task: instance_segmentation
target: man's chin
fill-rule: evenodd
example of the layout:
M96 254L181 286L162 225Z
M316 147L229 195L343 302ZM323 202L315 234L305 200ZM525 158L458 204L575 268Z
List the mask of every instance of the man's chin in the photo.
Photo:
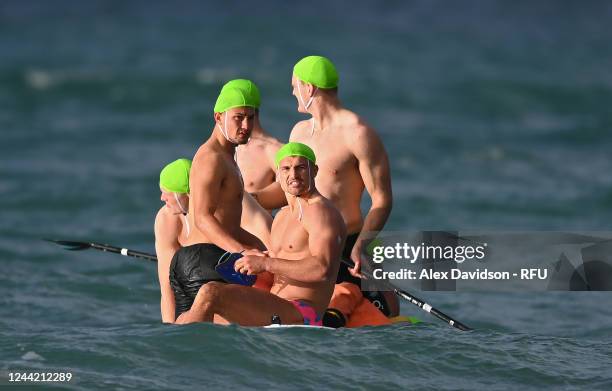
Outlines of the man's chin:
M299 196L305 193L306 193L307 189L303 188L289 188L285 190L286 193L291 195L294 196Z
M239 137L233 140L235 144L240 145L242 145L247 144L250 138L248 137Z

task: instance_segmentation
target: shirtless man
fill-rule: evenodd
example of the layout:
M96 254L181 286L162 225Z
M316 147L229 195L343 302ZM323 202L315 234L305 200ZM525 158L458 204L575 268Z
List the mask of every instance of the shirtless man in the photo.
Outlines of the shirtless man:
M360 285L361 256L363 244L362 239L368 233L382 230L390 213L392 206L392 195L388 157L381 141L375 130L365 123L363 119L353 112L343 107L338 96L338 75L334 66L327 58L319 56L308 56L299 61L294 67L292 80L293 94L297 100L299 112L312 114L312 119L298 122L291 132L290 141L298 141L310 145L317 155L320 169L316 184L322 195L334 203L342 215L347 227L348 235L343 256L352 260L355 265L354 269L348 269L344 264L340 266L338 283L347 282ZM366 294L368 299L380 305L385 314L395 316L399 311L398 299L390 292ZM277 207L282 200L277 185L272 185L254 195L266 210ZM368 191L373 202L364 220L361 213L360 204L364 189Z
M258 88L253 82L243 79L236 79L226 84L225 88L236 86L251 93L255 107L255 116L253 129L248 143L241 145L236 148L236 161L243 177L245 190L250 193L263 189L275 181L275 169L274 159L276 152L282 145L278 140L270 135L262 128L259 115L260 95Z
M215 314L231 322L251 326L269 325L274 315L278 315L284 324L297 324L320 325L322 316L328 304L333 291L346 231L342 217L333 204L317 191L314 180L317 170L314 152L304 144L290 142L277 152L278 181L286 195L288 206L280 210L274 220L271 233L272 241L269 256L247 255L235 262L235 271L252 275L267 271L274 274L274 282L269 293L240 285L209 283L201 287L191 309L177 318L177 323L212 322Z
M175 319L175 296L170 284L169 275L171 259L177 251L185 244L190 232L190 227L188 218L189 200L189 175L192 162L187 159L178 159L164 167L160 174L159 184L161 193L161 200L166 203L157 213L154 227L156 252L158 260L158 273L161 295L161 307L162 323L173 323ZM271 228L272 218L249 194L245 192L242 204L243 210L241 221L241 226L246 230L259 238L264 244L269 245L269 233Z
M170 266L170 281L175 297L175 317L189 309L197 292L203 284L213 281L223 281L214 268L221 256L228 252L258 253L265 248L261 240L241 227L242 203L244 190L241 174L234 160L236 146L247 142L252 131L255 112L255 104L249 92L237 87L223 88L214 107L215 126L210 137L198 150L195 155L188 186L191 190L187 221L191 229L185 240L184 245L175 253Z

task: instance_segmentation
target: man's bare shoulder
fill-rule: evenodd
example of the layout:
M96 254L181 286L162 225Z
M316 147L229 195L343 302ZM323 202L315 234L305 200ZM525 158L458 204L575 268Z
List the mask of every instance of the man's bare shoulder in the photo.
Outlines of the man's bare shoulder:
M290 209L289 206L285 205L279 209L275 215L275 220L278 218L284 218L290 213Z
M303 120L295 124L290 134L289 141L298 141L302 139L308 135L310 130L312 127L312 120Z
M362 117L348 110L344 110L343 117L344 115L345 120L342 124L342 133L345 144L348 148L355 156L360 157L370 154L377 154L385 152L380 137L374 128L367 123Z
M305 215L305 222L310 226L308 227L316 229L323 228L332 228L341 231L340 233L344 234L344 222L341 214L331 201L324 197L321 197L311 204L309 204L308 211Z
M351 140L355 140L364 137L370 136L376 133L374 129L366 122L364 118L353 112L347 109L343 109L340 114L340 118L341 127L345 135L350 137Z
M179 215L171 213L170 209L163 205L158 212L155 219L154 231L155 231L156 240L174 240L177 238L180 231L182 227L182 222Z
M289 210L288 206L283 206L285 207L280 208L275 215L272 222L272 231L274 231L276 226L281 222L288 218L289 214Z
M255 149L263 151L267 153L270 151L276 152L283 144L279 140L269 134L265 134L260 136L251 138L248 143L244 146L248 149Z
M265 142L266 148L271 149L275 151L279 149L283 144L281 141L274 137L269 134L265 136Z
M261 134L257 138L262 144L269 145L282 145L282 143L268 132L262 128L261 130L262 130Z
M260 153L265 151L266 143L262 138L259 137L255 138L251 138L248 143L243 145L239 145L236 149L237 154L246 153Z
M222 163L224 158L221 152L213 148L206 143L198 149L193 159L192 163L192 167L200 167L206 169L206 168L215 167ZM193 175L197 175L200 170L192 170Z

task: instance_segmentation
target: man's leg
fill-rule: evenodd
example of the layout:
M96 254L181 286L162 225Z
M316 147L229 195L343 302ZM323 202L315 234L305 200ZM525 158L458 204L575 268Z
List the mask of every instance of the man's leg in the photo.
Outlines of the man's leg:
M215 313L230 322L246 326L262 326L271 324L272 315L278 315L283 324L303 324L302 315L291 302L270 293L261 290L234 284L225 284L210 282L201 287L190 310L181 315L177 320L178 324L197 322L213 322Z

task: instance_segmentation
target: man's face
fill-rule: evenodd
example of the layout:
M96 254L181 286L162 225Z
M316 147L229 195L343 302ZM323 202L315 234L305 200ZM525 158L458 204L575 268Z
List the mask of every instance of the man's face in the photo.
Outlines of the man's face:
M183 211L177 202L177 198L179 199L184 209L187 207L187 196L184 194L177 194L176 198L173 192L167 192L160 188L161 194L161 198L160 196L161 201L165 202L166 206L170 210L172 214L179 214L183 213Z
M306 158L297 156L289 156L280 161L278 172L278 180L283 191L292 195L298 196L314 188L314 181L317 170L316 166Z
M230 109L223 113L215 113L215 120L223 129L226 133L230 141L239 145L247 143L250 137L254 125L255 109L250 107L240 107L236 108Z
M310 94L309 93L311 86L308 84L303 83L293 75L291 83L292 85L292 95L296 96L297 104L297 108L298 112L303 113L309 113L304 106L310 98ZM299 88L297 87L299 82ZM301 93L301 99L300 96L300 91Z

